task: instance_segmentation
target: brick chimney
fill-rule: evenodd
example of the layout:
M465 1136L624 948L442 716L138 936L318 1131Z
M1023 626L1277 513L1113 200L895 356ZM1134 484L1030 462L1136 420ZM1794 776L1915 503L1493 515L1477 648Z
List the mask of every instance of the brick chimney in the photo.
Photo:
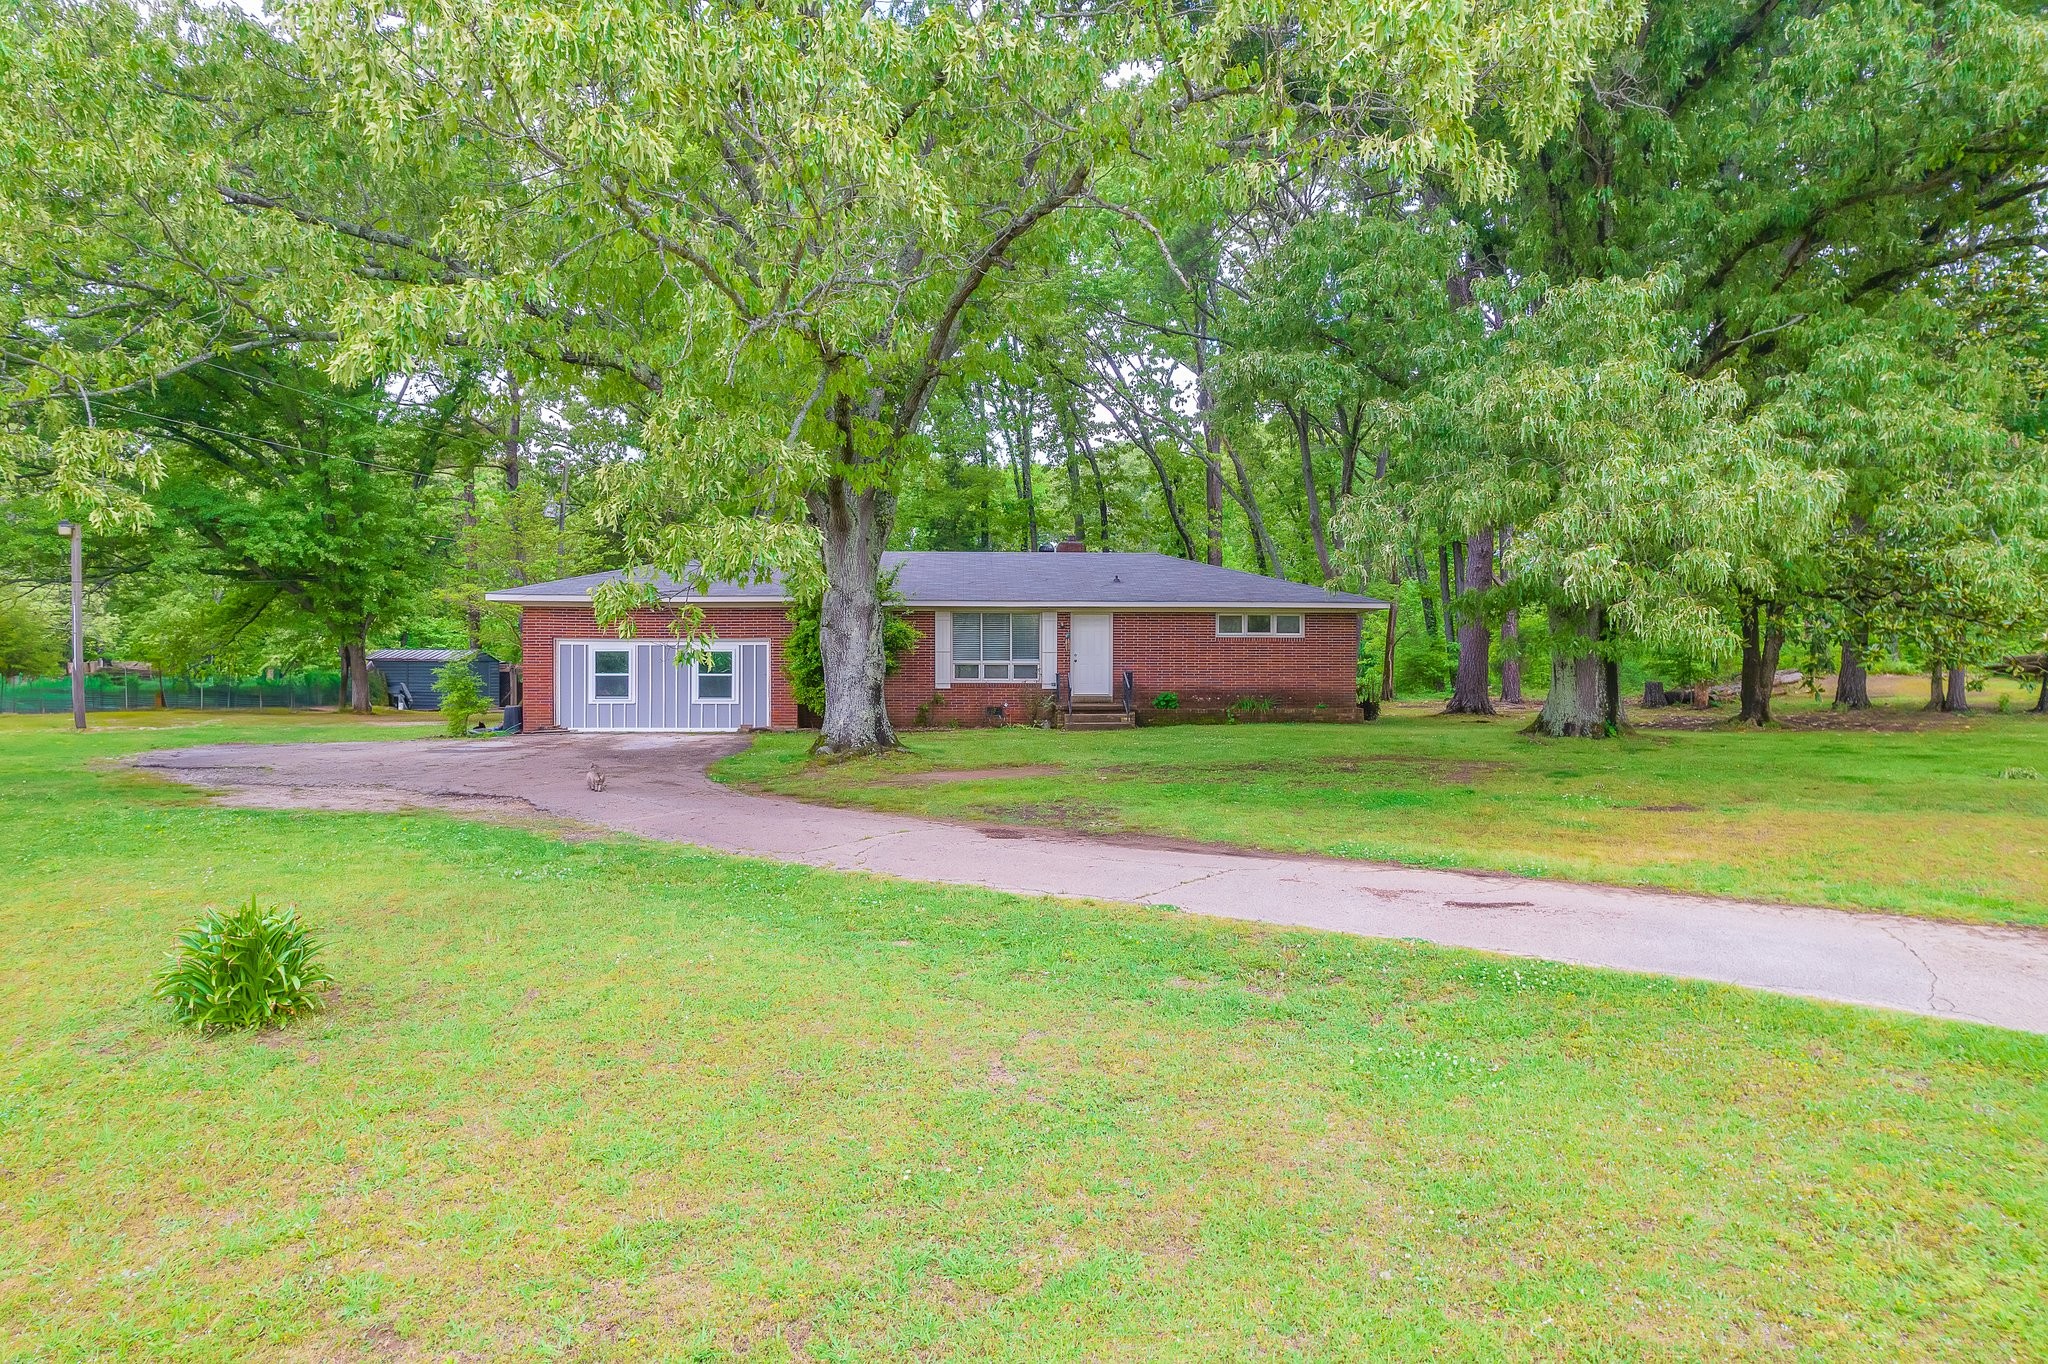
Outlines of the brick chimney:
M1086 552L1086 544L1084 539L1069 537L1059 542L1055 552L1068 553Z

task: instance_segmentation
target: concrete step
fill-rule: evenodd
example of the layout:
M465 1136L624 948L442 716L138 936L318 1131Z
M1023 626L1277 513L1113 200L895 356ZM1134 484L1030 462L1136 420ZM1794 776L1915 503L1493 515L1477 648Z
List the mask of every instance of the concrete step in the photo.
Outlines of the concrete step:
M1134 728L1135 716L1120 709L1113 711L1082 711L1078 709L1065 717L1064 728L1072 730L1100 730Z

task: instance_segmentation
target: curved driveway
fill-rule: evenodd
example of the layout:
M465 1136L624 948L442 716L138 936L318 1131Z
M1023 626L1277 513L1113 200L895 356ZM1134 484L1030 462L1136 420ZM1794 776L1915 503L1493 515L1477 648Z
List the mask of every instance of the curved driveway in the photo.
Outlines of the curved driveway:
M816 806L735 791L706 778L704 767L747 742L727 737L557 735L503 740L231 745L151 752L135 760L142 768L230 794L236 803L304 808L389 809L428 804L473 812L522 808L655 838L808 865L1024 893L1131 902L1205 914L1702 979L2048 1033L2048 931L1980 926L1327 858L1183 848L1157 843L950 824L908 816ZM591 793L584 779L593 760L606 772L606 790Z

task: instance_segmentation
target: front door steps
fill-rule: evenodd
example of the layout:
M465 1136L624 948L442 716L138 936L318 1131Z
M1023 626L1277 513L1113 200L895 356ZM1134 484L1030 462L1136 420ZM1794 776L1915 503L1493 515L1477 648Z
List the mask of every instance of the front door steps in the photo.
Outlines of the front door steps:
M1101 730L1134 728L1135 716L1125 709L1121 701L1113 696L1076 696L1071 698L1070 707L1063 715L1063 727L1072 730Z

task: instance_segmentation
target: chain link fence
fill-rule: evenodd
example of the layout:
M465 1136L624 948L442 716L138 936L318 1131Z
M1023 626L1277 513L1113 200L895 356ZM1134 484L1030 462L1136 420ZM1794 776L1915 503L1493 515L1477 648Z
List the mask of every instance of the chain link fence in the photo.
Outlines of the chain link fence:
M141 678L130 675L89 674L84 690L88 712L145 710L160 708L212 710L283 711L338 707L342 691L339 673L310 673L288 678L233 682L221 679ZM69 714L72 703L69 677L0 680L0 714Z

